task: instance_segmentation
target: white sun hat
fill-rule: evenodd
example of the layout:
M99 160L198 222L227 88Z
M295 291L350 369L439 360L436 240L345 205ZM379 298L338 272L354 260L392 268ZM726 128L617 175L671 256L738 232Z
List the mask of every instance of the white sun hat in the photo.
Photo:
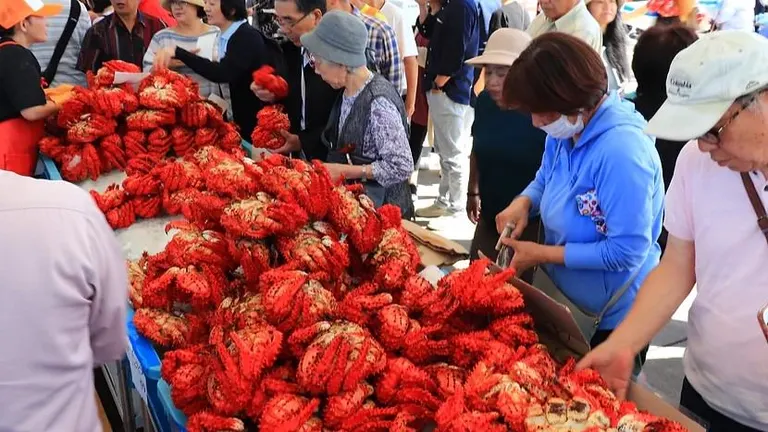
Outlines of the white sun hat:
M667 80L667 99L648 124L646 131L649 135L672 141L686 141L700 137L713 128L737 98L768 86L768 39L755 33L736 30L725 30L704 35L690 46L678 53L671 64Z

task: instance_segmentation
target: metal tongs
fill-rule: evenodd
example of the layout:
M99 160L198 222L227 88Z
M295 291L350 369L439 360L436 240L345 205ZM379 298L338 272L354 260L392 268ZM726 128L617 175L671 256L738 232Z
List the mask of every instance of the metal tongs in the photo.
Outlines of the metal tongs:
M507 268L510 264L512 259L513 250L506 245L502 243L502 239L511 237L512 233L515 228L515 224L511 222L507 223L498 240L496 244L495 248L498 252L497 257L495 262L497 266L503 269Z

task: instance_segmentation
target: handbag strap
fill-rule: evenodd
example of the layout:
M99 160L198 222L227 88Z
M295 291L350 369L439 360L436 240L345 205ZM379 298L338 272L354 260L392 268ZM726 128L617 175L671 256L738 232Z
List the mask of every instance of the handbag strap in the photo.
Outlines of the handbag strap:
M753 182L748 173L741 173L741 178L751 204L756 214L758 227L759 227L768 242L768 215L755 187Z
M604 307L597 316L596 320L596 324L599 324L602 320L604 316L624 295L632 285L636 279L642 267L642 264L632 273L630 277L617 291L609 300Z
M45 81L50 85L53 81L57 72L59 64L65 51L65 50L71 39L78 22L81 11L81 7L78 0L71 0L70 11L68 19L61 36L58 40L51 58L47 67L43 74Z

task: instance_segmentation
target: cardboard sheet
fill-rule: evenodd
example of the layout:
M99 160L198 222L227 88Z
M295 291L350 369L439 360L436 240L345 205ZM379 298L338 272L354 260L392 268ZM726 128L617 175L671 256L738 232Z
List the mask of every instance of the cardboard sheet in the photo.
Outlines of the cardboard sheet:
M404 229L410 233L412 239L416 242L422 262L424 267L432 265L439 266L448 266L469 258L469 252L461 245L456 242L449 240L410 221L403 220L402 223Z

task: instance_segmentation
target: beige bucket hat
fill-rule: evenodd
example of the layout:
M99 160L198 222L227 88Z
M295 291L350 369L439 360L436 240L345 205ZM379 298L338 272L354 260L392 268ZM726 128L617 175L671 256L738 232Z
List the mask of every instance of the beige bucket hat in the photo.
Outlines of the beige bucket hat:
M517 29L507 28L502 28L493 32L489 38L483 54L468 60L465 63L480 67L487 65L511 66L518 57L527 47L532 39L527 33Z

